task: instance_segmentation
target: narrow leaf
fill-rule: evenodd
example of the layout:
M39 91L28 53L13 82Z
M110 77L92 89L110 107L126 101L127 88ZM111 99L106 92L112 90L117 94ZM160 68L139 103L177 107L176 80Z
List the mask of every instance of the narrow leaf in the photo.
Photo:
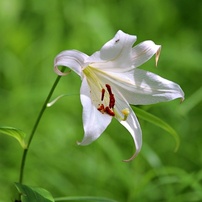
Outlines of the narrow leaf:
M20 184L21 183L15 183L15 185L18 191L21 195L21 198L22 202L54 202L54 200L51 194L46 190L42 188L35 188Z
M172 127L161 119L148 112L146 112L146 111L134 106L132 106L133 109L138 117L151 123L163 129L169 133L173 136L176 142L176 145L174 151L177 151L179 147L180 143L179 135L177 133Z
M202 87L201 87L196 91L184 101L182 105L180 105L179 110L179 111L182 115L186 115L187 114L194 108L202 101Z
M25 137L26 135L22 130L11 127L3 126L1 127L0 128L0 133L11 136L18 140L18 141L24 150L25 149L26 149L27 146L25 142Z
M87 196L80 196L82 197L76 196L71 196L69 197L65 197L55 198L55 202L63 202L72 201L70 202L77 201L84 201L89 202L87 201L98 202L118 202L116 201L111 199L99 197Z
M77 94L63 94L57 97L52 101L48 103L47 102L47 107L51 107L53 105L62 98L66 96L79 95Z

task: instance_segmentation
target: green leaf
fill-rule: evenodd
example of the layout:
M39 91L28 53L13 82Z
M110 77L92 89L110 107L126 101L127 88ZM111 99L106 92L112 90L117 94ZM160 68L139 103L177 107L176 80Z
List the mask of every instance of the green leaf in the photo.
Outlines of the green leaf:
M55 202L63 202L72 201L70 202L75 201L83 201L90 202L88 201L97 202L118 202L116 201L111 199L99 197L85 196L80 196L82 197L76 196L72 196L68 197L65 197L55 198Z
M21 183L15 183L15 185L18 191L21 195L21 198L22 202L54 202L54 200L51 194L46 190L42 188L35 188L20 184Z
M176 145L174 151L177 151L179 147L180 143L179 135L177 133L172 127L161 119L148 112L146 112L146 111L134 106L132 106L133 109L138 117L151 123L163 129L169 133L173 136L176 142Z
M11 127L3 126L1 127L0 128L0 133L11 136L18 140L18 141L24 150L25 149L26 149L27 146L25 142L25 137L26 135L22 130Z
M63 94L57 97L52 101L46 104L48 105L45 106L50 107L54 105L54 104L62 98L66 96L71 96L78 95L80 94Z

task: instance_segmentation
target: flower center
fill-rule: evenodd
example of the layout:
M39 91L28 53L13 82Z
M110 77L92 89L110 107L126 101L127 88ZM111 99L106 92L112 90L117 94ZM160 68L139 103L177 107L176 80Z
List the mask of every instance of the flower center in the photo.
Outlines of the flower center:
M117 109L115 109L115 102L116 104L115 96L113 93L112 88L110 85L110 84L105 83L105 81L98 75L102 73L102 71L94 68L90 66L87 66L83 71L87 79L90 88L92 103L96 106L98 111L99 111L103 114L107 114L113 117L115 117L121 121L125 121L127 118L130 112L128 108L126 108L120 111Z
M105 113L111 116L115 116L114 110L113 110L115 103L115 98L110 85L108 84L104 84L104 83L101 78L100 79L96 73L97 70L89 66L83 70L83 73L86 75L88 83L91 89L91 97L94 104L98 105L97 109L102 113L104 114ZM106 90L107 92L109 94L106 94ZM100 93L101 91L101 95L100 97Z
M102 114L106 113L111 116L117 116L115 117L122 121L126 121L127 118L130 112L128 108L126 108L122 110L121 109L121 113L122 115L119 114L115 108L114 110L115 102L115 98L113 93L112 92L111 86L108 84L104 85L106 86L109 96L109 104L106 106L103 105L105 104L99 104L98 108L97 108ZM105 93L106 92L104 88L101 91L101 101L105 100L104 99ZM123 114L123 118L122 116Z
M115 116L115 114L113 110L115 103L115 98L113 92L112 94L111 86L108 84L105 85L109 94L109 104L108 106L104 106L104 104L99 104L98 108L97 108L100 112L104 114L105 113L106 113L111 116ZM104 99L105 94L105 90L106 89L102 88L101 93L101 101L105 100Z

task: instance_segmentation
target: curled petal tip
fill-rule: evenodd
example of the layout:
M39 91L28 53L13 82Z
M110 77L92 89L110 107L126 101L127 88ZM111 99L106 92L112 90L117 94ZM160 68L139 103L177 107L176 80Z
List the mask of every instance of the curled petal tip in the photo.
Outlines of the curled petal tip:
M130 158L122 161L125 162L129 162L133 160L135 157L136 159L136 155L137 156L139 152L136 151L134 155Z
M183 96L180 101L180 105L184 100L185 98Z
M161 50L161 46L159 46L158 50L157 50L155 59L156 67L157 67L158 62Z
M79 146L85 146L89 144L86 144L82 141L76 141L76 144Z
M81 146L85 146L90 144L91 143L86 141L82 141L80 142L81 141L76 141L77 145Z
M71 70L70 70L66 72L64 72L60 71L58 67L56 65L54 68L55 73L59 75L60 76L65 76L69 74L70 72L71 74Z
M77 141L76 142L77 145L81 145L81 142Z

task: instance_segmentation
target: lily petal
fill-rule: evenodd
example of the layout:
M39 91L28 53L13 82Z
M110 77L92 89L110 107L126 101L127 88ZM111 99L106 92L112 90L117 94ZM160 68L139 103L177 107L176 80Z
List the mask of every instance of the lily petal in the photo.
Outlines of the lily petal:
M101 50L95 53L86 60L90 63L90 66L101 69L110 71L121 72L129 70L126 68L131 68L133 62L132 57L132 47L137 38L137 37L133 35L129 35L119 30L113 39L112 39L105 44L101 49Z
M81 101L83 108L83 119L84 131L85 133L82 142L81 142L77 144L84 145L88 145L99 137L107 127L111 121L112 119L112 117L106 114L104 114L100 113L94 105L93 105L90 94L90 89L87 82L85 76L82 82L81 91L80 89L81 96L80 94Z
M139 69L135 69L133 73L133 77L135 75L134 81L128 90L122 88L123 90L123 94L130 104L134 104L138 105L139 104L143 105L147 104L151 104L173 100L179 98L183 99L184 101L184 93L179 85L173 82L163 78L153 73ZM135 93L134 96L130 96L133 95L130 93Z
M131 52L132 45L133 45L137 38L136 36L130 35L129 35L125 33L120 30L116 33L116 34L113 39L112 39L106 43L104 45L101 49L100 52L100 57L101 59L106 61L113 60L121 55L124 59L125 60L124 56L129 53Z
M178 84L163 78L153 73L139 69L134 68L134 70L126 72L120 73L116 73L112 72L104 74L99 74L99 75L103 80L107 80L106 79L115 85L123 95L127 101L131 104L138 105L142 105L151 104L173 100L179 98L184 99L184 93Z
M124 120L116 116L117 120L129 131L132 137L135 144L136 150L132 157L127 160L123 160L127 162L132 160L137 156L141 149L142 145L142 133L141 128L139 124L138 120L134 112L131 108L127 101L124 97L119 91L119 90L113 87L114 91L116 95L116 102L115 109L121 116L121 111L124 109L130 110L128 112L127 118Z
M82 68L84 68L85 64L85 62L84 62L89 56L79 51L75 50L67 50L62 52L57 55L54 61L54 69L57 74L62 76L67 74L62 72L58 69L58 66L65 66L69 68L79 75L80 77L82 74Z
M135 144L136 150L132 157L131 157L128 159L123 161L128 162L134 159L139 153L141 149L142 145L142 132L138 121L136 116L135 115L135 114L129 106L130 114L127 119L126 121L122 121L120 122L130 133L132 137Z
M156 55L156 66L157 64L160 53L161 46L160 45L156 45L153 41L149 40L147 41L145 41L135 46L132 51L133 64L136 68L137 67L148 61L155 53Z

